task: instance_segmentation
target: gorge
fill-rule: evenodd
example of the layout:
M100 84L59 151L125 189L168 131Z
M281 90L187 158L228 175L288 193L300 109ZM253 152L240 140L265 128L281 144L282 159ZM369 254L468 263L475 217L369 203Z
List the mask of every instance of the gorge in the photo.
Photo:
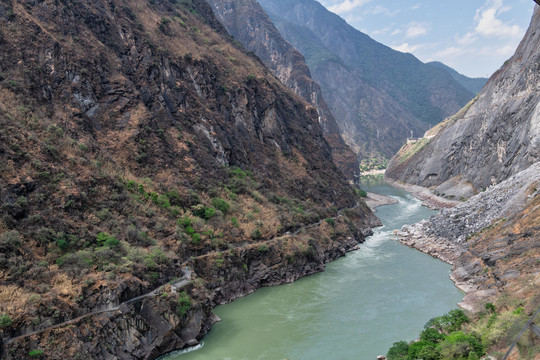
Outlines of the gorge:
M132 0L11 0L0 3L0 346L1 359L154 359L176 350L200 346L202 338L216 325L202 349L181 356L256 358L257 352L221 354L242 348L242 339L216 351L210 344L236 330L227 312L240 319L244 304L262 318L248 316L239 327L252 334L274 316L280 326L268 337L287 346L260 357L331 358L338 343L342 357L375 358L397 340L413 340L428 319L451 309L463 296L448 279L449 266L391 240L395 229L405 244L453 264L452 278L467 294L461 306L481 315L486 303L494 305L494 325L508 314L519 313L500 338L485 336L493 355L504 348L521 320L531 315L539 303L539 131L538 90L540 9L536 6L531 26L517 52L491 79L475 99L473 89L479 87L440 63L425 63L377 43L311 0ZM377 184L373 187L400 199L400 203L377 208L384 227L366 204L365 191L359 187L359 160L373 160L379 167L396 152L385 175L401 187L422 186L427 195L454 206L435 214L401 191ZM535 356L539 343L531 334L515 356ZM420 134L433 125L423 138L413 139L400 150L410 133ZM215 309L225 320L221 323L211 309L243 297L240 301ZM358 44L347 54L342 45L348 42ZM278 335L288 335L298 343L287 343ZM421 274L423 281L415 281L410 272Z

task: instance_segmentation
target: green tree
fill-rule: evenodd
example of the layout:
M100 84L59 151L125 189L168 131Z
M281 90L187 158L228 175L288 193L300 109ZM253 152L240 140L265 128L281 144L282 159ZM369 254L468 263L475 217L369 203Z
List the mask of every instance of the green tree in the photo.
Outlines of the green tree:
M398 341L400 342L395 342L391 348L389 350L387 354L387 359L390 360L403 360L407 359L409 347L409 344L405 341Z
M226 215L228 212L229 211L230 205L228 202L223 199L219 198L213 198L212 201L212 206L219 210L224 214Z

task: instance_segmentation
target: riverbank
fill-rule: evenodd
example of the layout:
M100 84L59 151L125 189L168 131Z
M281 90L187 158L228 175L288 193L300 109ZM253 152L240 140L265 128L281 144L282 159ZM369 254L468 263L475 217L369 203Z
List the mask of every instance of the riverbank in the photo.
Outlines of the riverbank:
M382 206L386 205L395 204L399 202L399 201L389 196L368 192L366 198L364 199L367 206L374 212L376 212L376 208Z
M403 183L389 178L385 176L385 181L392 186L409 192L418 199L422 201L423 205L436 210L446 208L451 208L463 202L453 200L438 196L433 193L430 189L420 186L409 184Z
M461 202L450 208L444 208L436 215L431 218L409 226L405 226L396 233L400 242L453 265L451 280L467 294L459 306L474 313L484 309L485 302L494 302L502 294L513 288L511 294L523 294L525 301L529 286L536 286L540 281L540 264L534 261L540 253L540 245L535 234L540 232L538 225L540 218L540 197L538 192L540 173L540 164L536 164L500 184L492 186L485 191L472 197L466 202ZM412 194L426 194L429 190L425 189Z
M400 200L398 204L379 207L377 215L381 218L384 226L374 229L374 234L355 251L335 262L328 264L325 271L285 286L264 288L251 295L215 309L216 313L223 321L214 325L202 348L195 352L167 357L168 360L259 359L279 359L314 360L340 358L347 359L375 359L378 354L385 353L392 343L400 339L412 339L427 320L454 308L456 303L462 299L462 293L456 289L448 278L450 266L395 242L391 240L393 230L432 216L435 212L421 205L419 201L402 191L388 186L381 180L377 183L362 186L366 191L381 193Z
M379 170L371 170L363 172L362 171L360 175L361 177L365 176L369 176L384 175L386 171L385 169L381 169Z

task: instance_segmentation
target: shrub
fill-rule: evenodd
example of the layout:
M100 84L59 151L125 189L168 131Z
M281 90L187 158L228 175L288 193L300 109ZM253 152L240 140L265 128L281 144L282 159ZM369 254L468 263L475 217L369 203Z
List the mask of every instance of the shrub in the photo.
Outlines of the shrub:
M64 238L60 238L55 240L56 244L61 250L66 251L68 249L69 245L69 244Z
M436 344L437 343L441 342L443 340L445 336L435 329L433 328L428 328L423 331L420 335L420 340L428 341Z
M269 248L267 244L263 244L259 246L258 249L259 252L266 252L270 249Z
M335 220L332 218L328 218L324 220L327 221L325 222L332 226L335 226Z
M212 199L212 206L217 209L221 211L222 213L226 215L228 213L230 206L230 204L226 201L220 198L216 198Z
M480 357L485 353L479 335L475 334L466 334L460 331L456 331L448 335L444 341L440 345L441 355L443 359L470 359L475 356Z
M187 217L183 217L178 220L178 224L184 227L185 228L189 227L193 224L192 223L191 219Z
M257 228L252 232L251 237L253 240L257 240L262 238L262 233L260 229L258 228Z
M197 233L194 233L191 235L192 243L196 245L200 244L201 240L201 235Z
M422 340L420 341L411 343L409 346L408 351L407 359L410 360L420 359L427 360L420 357L420 354L424 348L431 347L429 348L433 348L435 347L433 343L432 343L428 341Z
M231 220L232 225L237 228L239 227L239 223L237 218L236 217L232 217Z
M178 190L174 189L172 189L165 194L169 200L170 204L174 206L182 206L182 200Z
M169 208L171 205L169 201L169 198L165 195L159 195L155 201L156 205L162 208Z
M210 207L206 207L204 213L204 218L207 220L211 218L215 215L215 209L214 209Z
M191 300L188 294L184 291L180 293L177 303L177 312L180 318L183 319L187 314L191 307Z
M99 246L116 247L120 244L119 240L117 239L113 236L107 233L99 232L96 237L96 241Z
M19 232L15 230L12 230L0 235L0 250L7 252L12 251L19 247L21 244L21 236Z
M400 342L395 342L391 348L389 350L387 354L387 359L390 360L406 360L408 355L409 348L409 344L407 342L403 341L398 341Z
M9 327L12 323L13 322L11 318L8 313L2 313L4 314L0 315L0 328L5 328Z
M36 349L29 351L29 356L34 358L38 358L42 356L44 352L43 350Z

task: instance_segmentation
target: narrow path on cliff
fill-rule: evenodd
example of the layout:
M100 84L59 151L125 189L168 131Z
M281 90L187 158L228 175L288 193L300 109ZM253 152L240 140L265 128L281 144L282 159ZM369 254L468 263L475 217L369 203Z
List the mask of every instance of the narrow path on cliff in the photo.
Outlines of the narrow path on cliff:
M4 343L7 345L17 340L41 333L50 330L75 323L87 317L98 315L119 310L123 306L145 298L156 296L161 289L162 289L169 284L165 284L148 293L136 297L123 302L118 305L111 308L91 312L67 321L53 325L18 336L8 339L4 339ZM170 285L176 292L190 283L191 279L191 270L186 269L184 272L184 276L177 282Z
M94 311L69 320L27 333L15 337L4 339L4 343L7 345L15 341L41 333L50 330L73 324L87 317L98 315L119 310L123 306L148 297L156 296L160 290L168 284L165 284L148 293L138 296L123 302L120 304L111 308ZM281 236L260 242L248 244L251 245L257 246L281 239L284 236L294 236L307 229L321 225L324 220L322 219L317 222L304 226L291 233L287 233ZM189 284L191 277L191 270L184 270L184 275L181 280L171 286L177 290ZM336 216L331 219L337 219L343 216L343 211L352 210L358 208L362 203L357 203L354 207L338 210L337 216ZM206 254L195 257L197 258L204 258L216 253L217 252L210 252Z
M319 226L327 219L320 219L320 220L314 223L307 225L303 226L299 228L293 232L287 232L282 235L274 237L270 239L257 242L248 242L247 244L243 244L235 248L243 248L248 246L253 246L253 247L271 243L272 242L279 240L286 236L294 236L308 229ZM332 219L336 220L343 216L343 211L353 210L359 207L362 203L357 203L354 207L338 210L337 216L328 219ZM214 255L218 253L218 251L212 251L202 255L196 256L193 258L200 259L205 258Z

